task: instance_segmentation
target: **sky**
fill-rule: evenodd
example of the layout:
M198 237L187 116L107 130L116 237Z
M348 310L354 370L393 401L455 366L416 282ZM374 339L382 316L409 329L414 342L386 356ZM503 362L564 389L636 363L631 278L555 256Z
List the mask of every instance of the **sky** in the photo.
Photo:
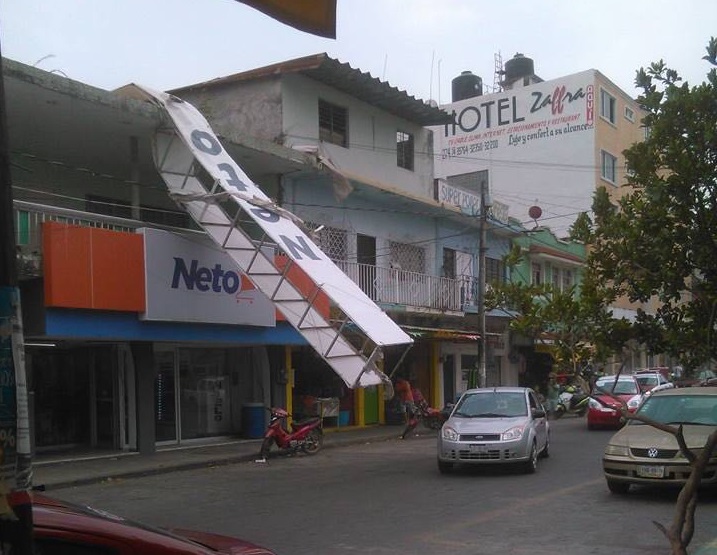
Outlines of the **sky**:
M493 90L497 57L504 63L519 52L534 60L536 75L547 81L589 69L597 69L634 98L639 92L634 86L635 71L661 59L692 85L702 83L710 66L701 59L710 36L717 36L717 1L713 0L500 0L337 0L337 39L327 39L298 31L234 0L4 0L0 5L0 48L2 56L108 90L133 82L156 89L167 90L295 58L323 52L418 98L443 104L451 102L451 81L466 70L481 77L487 93Z

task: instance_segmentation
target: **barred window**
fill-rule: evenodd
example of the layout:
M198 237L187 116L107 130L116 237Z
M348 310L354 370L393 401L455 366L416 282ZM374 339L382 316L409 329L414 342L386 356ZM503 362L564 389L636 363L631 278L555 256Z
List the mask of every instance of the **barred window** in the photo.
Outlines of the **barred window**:
M574 285L573 271L569 269L563 269L563 290L567 290Z
M348 257L348 240L347 231L342 229L325 226L319 231L314 233L314 241L329 258L335 261L346 261ZM307 228L315 232L321 225L313 222L304 222Z
M389 246L392 266L401 270L419 273L425 273L425 249L412 245L390 241Z
M344 108L320 99L318 109L319 113L319 140L335 144L344 147L348 147L348 110Z
M409 133L401 131L397 131L396 136L397 160L397 166L409 170L414 170L414 136Z
M486 273L486 284L503 283L506 281L505 266L503 260L486 257L485 261Z

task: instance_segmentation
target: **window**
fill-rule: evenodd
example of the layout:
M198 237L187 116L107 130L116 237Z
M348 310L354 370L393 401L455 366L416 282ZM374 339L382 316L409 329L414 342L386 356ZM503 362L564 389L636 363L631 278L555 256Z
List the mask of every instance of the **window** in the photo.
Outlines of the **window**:
M625 106L624 112L624 116L628 121L633 122L635 121L635 113L633 109L628 106Z
M497 283L502 283L506 282L505 267L503 260L486 257L485 261L486 269L486 283L490 284Z
M534 263L531 266L532 284L537 285L541 284L541 268L540 264Z
M606 91L601 89L600 93L600 115L614 125L616 122L616 99Z
M551 275L553 288L554 287L556 290L560 290L561 286L561 282L560 280L561 276L561 273L560 269L556 267L552 267Z
M328 257L334 261L346 261L348 258L348 234L345 230L328 226L323 226L314 222L305 222L307 228L314 232L314 241ZM314 231L321 228L318 232Z
M319 140L331 143L348 148L348 113L347 109L319 99Z
M409 170L414 170L414 136L409 133L401 131L397 131L396 136L397 166Z
M425 251L423 248L408 244L391 241L389 242L390 260L393 267L412 272L421 273L425 273Z
M562 273L563 290L565 291L574 285L573 271L569 269L564 269Z
M616 176L617 158L609 153L605 151L601 151L601 177L611 183L615 184L617 181Z

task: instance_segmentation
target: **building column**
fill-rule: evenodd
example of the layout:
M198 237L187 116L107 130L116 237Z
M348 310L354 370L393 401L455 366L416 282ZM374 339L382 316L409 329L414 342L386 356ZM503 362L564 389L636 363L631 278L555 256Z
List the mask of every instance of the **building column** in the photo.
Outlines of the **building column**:
M154 391L155 383L155 373L152 343L132 343L131 347L134 360L136 379L137 416L136 420L137 426L137 447L140 454L153 454L156 450L155 407Z

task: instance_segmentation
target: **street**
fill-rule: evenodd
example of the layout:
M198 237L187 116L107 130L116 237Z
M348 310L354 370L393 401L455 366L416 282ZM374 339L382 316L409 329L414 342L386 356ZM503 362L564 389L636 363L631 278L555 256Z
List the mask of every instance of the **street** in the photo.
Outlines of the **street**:
M377 553L390 555L437 554L473 555L498 553L550 555L561 553L608 555L669 554L669 545L652 521L670 526L677 492L638 489L623 497L609 494L602 475L600 456L611 431L587 432L584 419L568 418L552 422L551 458L540 460L537 474L525 475L511 469L460 469L451 475L439 475L435 462L435 440L431 435L323 450L318 455L271 459L267 464L245 463L52 491L54 497L87 504L154 525L196 528L241 537L274 549L280 555ZM696 516L696 529L689 553L717 553L717 494L703 494Z

